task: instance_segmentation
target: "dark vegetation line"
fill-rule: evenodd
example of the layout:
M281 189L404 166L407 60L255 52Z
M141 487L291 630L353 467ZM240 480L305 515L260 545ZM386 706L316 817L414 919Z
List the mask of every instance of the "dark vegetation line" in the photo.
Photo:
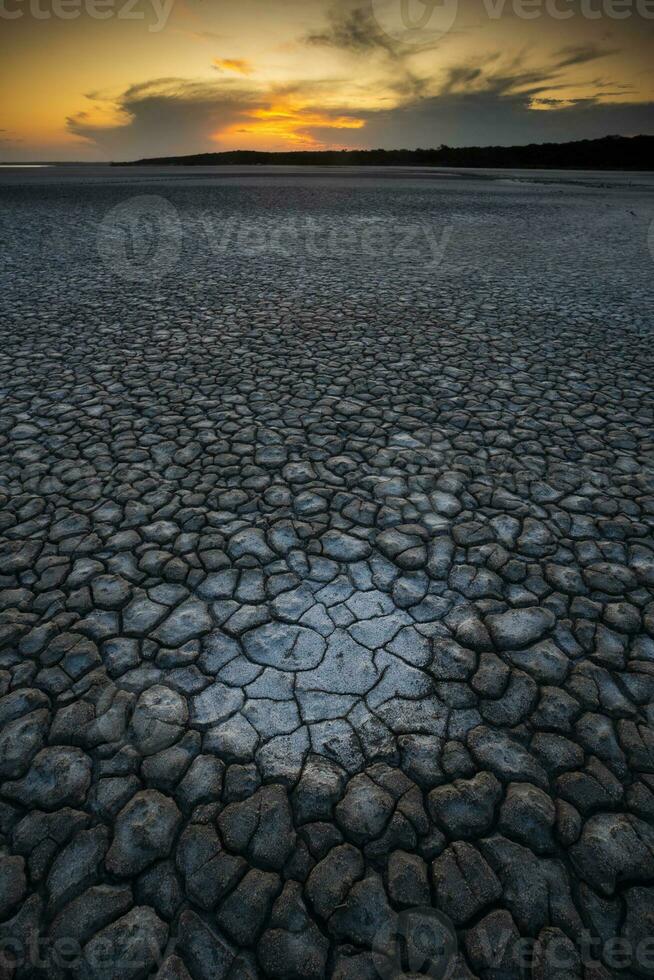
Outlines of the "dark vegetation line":
M241 150L224 152L152 158L112 164L116 166L145 165L287 165L358 166L443 166L493 168L529 168L631 170L654 170L654 136L641 135L633 137L609 136L600 139L558 143L531 144L522 146L450 147L443 145L435 149L359 150L267 152Z

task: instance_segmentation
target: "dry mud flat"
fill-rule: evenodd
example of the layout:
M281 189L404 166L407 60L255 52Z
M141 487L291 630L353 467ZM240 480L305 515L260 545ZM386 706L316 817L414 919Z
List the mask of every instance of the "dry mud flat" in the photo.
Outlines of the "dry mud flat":
M634 188L616 177L577 183L371 175L109 175L4 177L0 190L7 261L1 311L0 915L2 970L17 977L388 980L413 975L491 980L654 976L654 488L652 258L646 244L654 200L648 181Z

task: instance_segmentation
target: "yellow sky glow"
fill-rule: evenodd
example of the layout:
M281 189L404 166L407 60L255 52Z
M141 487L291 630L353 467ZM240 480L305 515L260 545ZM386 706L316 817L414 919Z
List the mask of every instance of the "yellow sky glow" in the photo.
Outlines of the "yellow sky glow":
M441 122L425 133L418 122L410 130L408 120L428 109L437 120L439 105L452 107L444 136L457 131L455 111L472 113L477 99L480 123L514 104L525 114L556 116L577 106L646 105L654 102L654 81L650 64L654 21L521 20L509 13L497 20L487 17L477 0L463 0L454 28L434 44L409 46L383 34L368 0L248 0L212 4L205 0L173 0L165 25L154 9L155 0L139 0L140 19L93 19L83 12L76 20L34 19L25 5L23 17L1 23L0 82L10 95L0 109L0 159L132 157L152 152L186 152L244 147L267 149L363 146L380 144L381 118L388 122L389 139L411 145L439 145Z

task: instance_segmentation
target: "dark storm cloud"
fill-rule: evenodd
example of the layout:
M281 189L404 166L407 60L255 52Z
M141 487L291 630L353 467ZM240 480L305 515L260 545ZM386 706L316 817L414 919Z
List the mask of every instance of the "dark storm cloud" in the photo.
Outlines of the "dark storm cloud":
M566 66L591 62L614 52L590 46L580 47L563 48L557 52L552 63L534 66L525 64L525 54L517 54L508 65L501 59L501 52L492 53L470 65L454 65L447 70L438 92L440 97L452 94L494 96L498 99L515 98L529 109L531 101L536 98L544 104L570 104L570 98L559 100L551 94L561 89L570 90L570 84L563 76L562 69ZM589 101L590 97L584 94L584 90L595 93L600 89L603 101L610 95L624 96L630 87L609 79L595 79L575 83L575 88L580 94L574 101Z
M584 64L615 54L619 54L621 49L603 49L594 44L583 44L579 45L572 45L564 47L557 52L557 67L561 68Z
M131 85L111 106L113 111L117 110L125 120L112 125L97 125L94 112L81 112L67 118L67 128L72 134L87 139L112 156L205 151L212 132L239 119L244 111L253 105L253 95L245 90L230 87L226 84L219 86L189 82L181 79L167 78Z
M334 4L327 10L327 23L323 30L305 35L301 40L309 45L330 47L361 55L378 53L388 58L393 70L393 75L389 85L399 96L418 97L424 93L427 82L411 70L407 63L407 51L399 44L395 42L380 28L373 15L371 4L347 2ZM430 50L434 44L426 44L419 50ZM410 53L414 53L419 49L416 45Z
M440 44L440 39L426 38L423 43L412 42L409 46L389 36L381 27L373 13L372 3L359 0L343 0L330 5L326 12L326 23L322 30L311 32L303 36L300 40L310 45L329 47L363 55L378 51L387 53L398 63L404 62L407 57L416 53L434 50ZM450 30L449 35L457 32Z
M446 72L438 93L439 98L451 94L493 96L497 99L508 97L518 89L522 91L522 98L526 98L534 95L546 87L551 90L553 77L552 70L525 68L521 59L515 59L511 65L502 65L500 69L492 67L497 63L497 55L491 55L475 66L460 65L449 68Z
M654 134L654 103L600 104L591 98L573 103L555 103L548 110L536 111L529 108L529 97L519 94L498 96L497 91L451 94L425 100L402 109L368 115L366 128L360 132L360 145L385 147L431 147L443 144L455 146L476 145L507 145L603 137L614 132L626 135Z
M454 66L447 73L446 81L443 86L443 92L451 91L461 86L467 87L472 83L477 82L482 76L482 69L478 67Z
M654 103L600 104L592 97L578 99L573 103L549 94L537 100L548 109L535 111L529 107L533 96L545 87L543 80L521 93L510 91L517 79L536 77L525 72L491 79L487 90L474 92L448 90L434 97L417 99L390 110L356 113L366 121L364 128L335 135L333 130L308 125L307 130L327 144L386 148L449 145L502 145L601 137L611 133L630 135L654 132ZM94 143L113 160L165 154L190 153L222 148L210 138L217 131L246 120L248 111L269 101L248 91L221 91L220 87L177 82L161 89L158 81L132 86L118 102L126 122L108 127L95 126L84 112L69 119L69 131ZM462 73L461 78L470 81L470 74Z
M346 108L321 109L320 83L305 84L297 82L263 91L253 86L224 80L214 83L192 83L181 79L165 78L132 85L116 100L97 97L92 108L69 117L66 124L69 132L90 142L112 159L126 159L142 157L222 150L221 135L228 129L231 149L235 133L256 130L258 110L266 110L281 102L282 121L292 118L297 132L311 134L321 126L334 140L334 129L342 129L341 118L352 116ZM96 122L103 108L118 120L109 125ZM294 100L299 107L291 108ZM288 108L282 103L290 101Z
M389 38L383 33L374 19L370 4L353 6L333 5L327 13L327 25L323 30L306 35L304 39L308 44L329 46L360 53L380 48L395 53Z

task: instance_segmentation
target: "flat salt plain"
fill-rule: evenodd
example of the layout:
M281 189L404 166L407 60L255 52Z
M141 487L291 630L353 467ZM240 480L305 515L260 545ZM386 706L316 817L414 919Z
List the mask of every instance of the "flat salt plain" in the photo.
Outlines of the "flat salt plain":
M18 953L17 977L400 979L402 948L415 975L464 978L651 977L654 928L654 294L654 177L644 174L387 170L68 167L0 170L1 230L5 253L1 295L0 943ZM530 962L518 940L537 940Z

